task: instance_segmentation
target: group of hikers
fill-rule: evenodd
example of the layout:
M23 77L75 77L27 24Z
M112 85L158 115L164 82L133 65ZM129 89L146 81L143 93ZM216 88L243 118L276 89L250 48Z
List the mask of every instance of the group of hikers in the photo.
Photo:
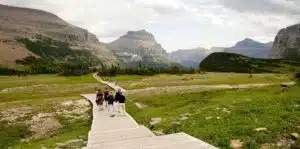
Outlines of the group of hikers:
M100 111L101 110L108 109L110 116L111 117L115 117L114 112L117 112L124 116L125 114L125 103L126 99L124 95L122 93L121 89L118 89L115 94L115 96L114 96L112 91L109 91L106 87L103 93L100 89L97 89L96 94L96 103L98 106Z

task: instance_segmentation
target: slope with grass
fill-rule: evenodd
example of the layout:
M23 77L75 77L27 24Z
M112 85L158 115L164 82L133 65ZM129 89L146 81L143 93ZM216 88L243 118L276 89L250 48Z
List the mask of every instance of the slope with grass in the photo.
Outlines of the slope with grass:
M286 74L266 74L268 73L260 74L253 74L251 79L248 74L238 73L206 73L204 74L193 74L175 75L163 74L151 76L126 75L122 75L114 77L104 77L103 79L108 81L117 82L118 84L126 89L140 89L152 87L160 87L181 86L204 85L210 85L229 84L229 85L244 84L270 83L289 82L292 75Z
M268 72L279 73L285 73L300 70L300 62L287 61L278 59L262 59L249 57L233 53L217 52L218 53L213 53L204 59L200 64L200 69L204 71L219 72L227 72L248 73L250 72L255 73L264 73Z
M128 112L136 119L138 123L145 125L155 131L166 133L174 133L182 131L221 148L230 148L230 142L235 139L243 143L243 148L262 148L266 147L275 148L291 148L291 145L297 146L290 133L300 133L300 101L299 86L290 87L286 92L281 92L279 86L274 87L270 87L247 89L235 89L207 91L195 91L191 93L178 93L174 92L170 93L152 94L136 94L128 95L129 101L127 105ZM161 118L162 122L155 125L150 124L152 118ZM144 106L137 107L136 103ZM255 131L258 127L262 131Z
M82 140L81 145L84 146L91 123L91 110L88 102L79 97L80 94L93 92L96 87L104 88L104 86L96 81L91 75L78 77L65 77L54 75L37 75L33 76L29 76L19 77L15 76L11 77L7 76L1 76L0 79L1 84L0 87L0 127L6 129L1 129L0 148L8 148L10 145L12 148L37 149L44 147L52 148L56 147L56 143L62 143L71 140L78 139Z

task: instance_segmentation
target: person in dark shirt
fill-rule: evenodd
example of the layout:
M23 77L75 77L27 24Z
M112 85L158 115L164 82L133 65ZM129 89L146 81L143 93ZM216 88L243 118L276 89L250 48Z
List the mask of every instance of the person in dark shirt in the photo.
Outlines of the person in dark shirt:
M104 103L106 108L108 108L108 98L107 98L109 94L109 92L107 88L105 88L104 95Z
M126 98L125 97L122 93L121 90L118 94L118 110L120 114L124 116L126 114L125 105Z
M114 115L114 97L112 92L109 92L108 96L107 96L108 110L109 108L110 117L113 117Z
M120 110L119 101L121 97L122 92L121 91L119 88L115 95L115 106L118 112L119 114L120 112Z
M103 100L103 95L100 89L98 89L96 93L96 104L98 105L99 109L99 110L103 110L103 104L104 98Z

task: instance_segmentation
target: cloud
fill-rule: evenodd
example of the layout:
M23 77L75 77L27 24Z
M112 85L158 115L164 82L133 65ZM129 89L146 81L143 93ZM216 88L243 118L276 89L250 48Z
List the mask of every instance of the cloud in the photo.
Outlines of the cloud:
M266 42L274 39L277 32L282 28L299 22L300 14L300 0L83 0L0 0L0 4L6 4L10 5L42 9L56 14L67 21L73 24L87 29L98 36L100 40L108 42L115 39L124 34L129 30L136 30L145 29L153 33L158 41L169 51L202 45L208 48L211 46L229 46L235 44L235 42L246 37L252 38Z
M235 10L241 12L260 13L273 14L280 14L285 13L291 15L300 15L300 9L299 2L296 2L296 0L219 0L219 3L230 9Z

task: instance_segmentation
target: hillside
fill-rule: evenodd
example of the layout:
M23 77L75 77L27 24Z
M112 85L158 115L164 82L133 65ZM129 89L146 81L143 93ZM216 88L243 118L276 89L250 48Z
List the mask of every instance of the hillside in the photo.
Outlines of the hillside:
M213 53L204 59L200 64L200 69L204 71L221 72L230 72L247 73L251 71L251 72L256 73L271 72L278 73L282 73L291 71L300 70L300 63L290 61L286 61L277 59L262 59L249 57L233 53L217 52L218 53Z
M30 56L41 57L41 55L34 53L23 45L16 41L16 38L21 38L28 39L32 41L41 40L36 38L37 37L49 38L49 39L62 42L67 43L72 50L82 50L89 51L93 55L97 56L100 60L106 63L110 63L116 60L111 52L106 48L104 43L99 42L96 36L85 29L80 28L72 25L63 20L57 16L48 12L40 10L7 6L0 4L0 46L2 47L0 50L1 55L0 58L0 65L11 67L15 65L15 61Z
M108 48L113 51L119 61L120 62L133 67L137 66L140 63L148 67L156 67L167 66L171 63L170 62L167 56L167 52L163 48L155 39L153 35L145 30L142 30L138 31L129 31L118 39L108 44Z
M273 43L271 42L267 43L263 43L247 38L241 41L237 42L235 46L228 48L225 49L224 52L233 53L241 54L244 55L252 57L261 58L268 58L271 52L272 45Z
M284 59L295 60L299 61L300 59L300 24L296 24L280 30L275 38L274 43L272 49L272 58L280 58Z

